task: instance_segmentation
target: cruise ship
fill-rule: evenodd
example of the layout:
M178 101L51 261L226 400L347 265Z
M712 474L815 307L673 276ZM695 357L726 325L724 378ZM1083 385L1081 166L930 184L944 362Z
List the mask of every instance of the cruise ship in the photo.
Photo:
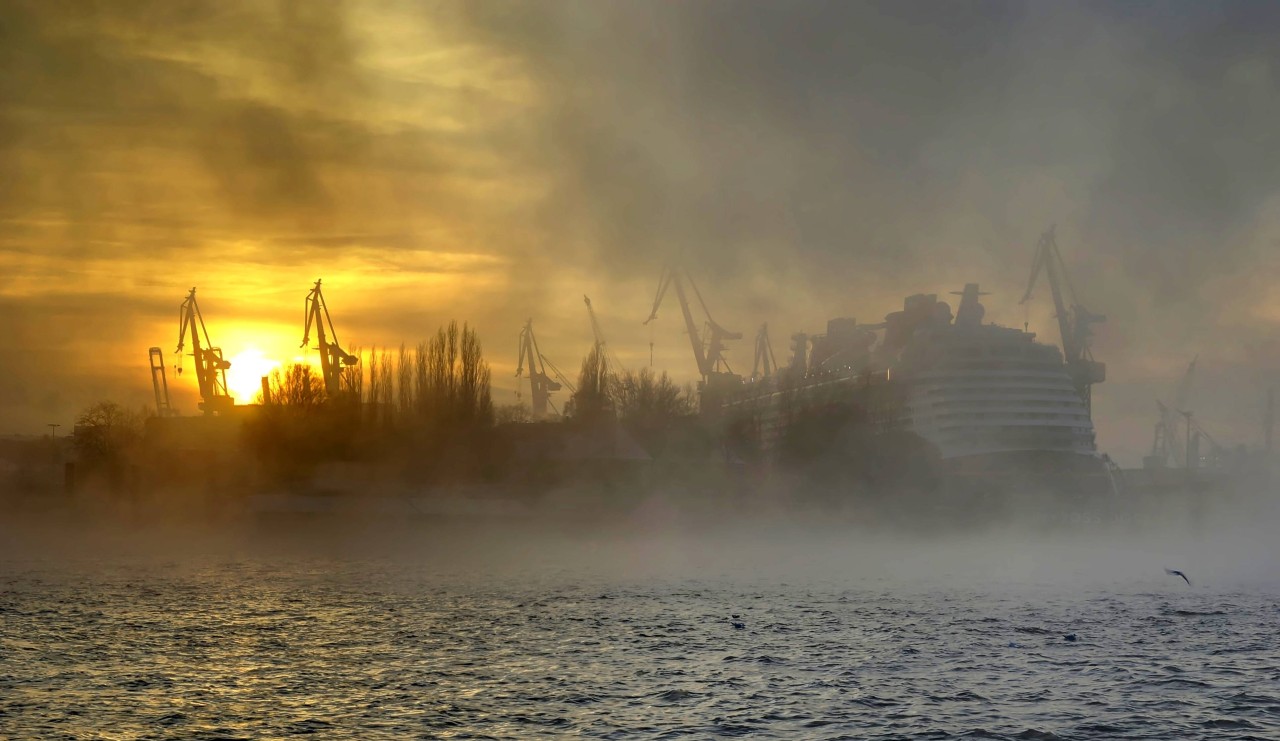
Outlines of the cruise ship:
M956 313L933 293L907 297L902 310L889 314L883 323L863 326L848 318L830 320L825 336L794 336L792 364L771 378L746 382L740 391L726 399L722 410L733 428L751 430L761 451L776 450L795 421L807 413L837 405L856 410L859 421L877 433L908 431L920 437L936 450L937 461L949 489L979 492L1039 490L1050 494L1114 493L1115 482L1109 460L1098 452L1088 403L1057 347L1040 343L1032 332L986 323L978 284L965 285Z

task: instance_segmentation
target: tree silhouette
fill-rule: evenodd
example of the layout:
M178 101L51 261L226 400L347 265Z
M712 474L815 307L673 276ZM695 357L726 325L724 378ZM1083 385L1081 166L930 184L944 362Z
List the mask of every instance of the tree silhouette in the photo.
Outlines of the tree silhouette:
M597 343L584 359L581 367L576 391L566 406L566 415L576 420L590 422L613 417L615 413L611 391L611 381L607 358L601 346Z
M102 464L113 465L123 462L125 456L142 437L143 415L110 401L101 401L87 408L76 419L73 444L82 462L92 465Z

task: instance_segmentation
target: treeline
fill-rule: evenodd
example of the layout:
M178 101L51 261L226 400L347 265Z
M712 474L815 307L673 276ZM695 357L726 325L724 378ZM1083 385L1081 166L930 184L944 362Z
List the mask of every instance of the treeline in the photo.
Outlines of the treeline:
M716 493L737 495L747 489L782 485L792 500L825 506L854 505L863 512L886 518L917 509L937 487L938 453L913 434L885 429L873 399L806 404L796 399L786 410L791 422L768 454L758 448L759 418L710 420L699 417L693 389L651 369L614 370L602 348L594 347L582 361L575 389L558 424L524 427L496 422L528 417L493 408L490 368L475 330L453 321L417 345L364 351L359 366L346 368L337 392L329 395L323 378L312 365L296 364L272 373L261 406L237 418L153 420L145 429L168 430L170 441L145 439L143 415L108 402L89 408L76 420L77 477L95 477L116 489L129 489L138 477L159 484L180 481L226 490L252 487L349 490L361 488L343 475L383 477L369 482L370 490L382 483L421 485L486 482L519 485L546 493L576 486L598 497L610 492L651 490L713 502ZM239 430L219 439L217 456L204 453L216 431ZM625 438L644 450L648 458L636 457L634 448L608 447ZM761 473L768 468L781 475L772 479ZM343 469L342 461L360 464Z
M323 380L310 365L295 365L273 374L261 413L247 424L248 445L271 478L282 481L306 478L324 461L352 459L392 462L407 476L421 481L501 478L507 470L511 451L504 449L505 436L494 427L499 417L508 422L528 420L527 408L495 410L491 395L491 372L478 337L472 328L454 321L417 346L360 351L361 365L346 368L337 398L326 397ZM698 429L692 388L677 386L664 371L661 375L646 367L638 371L613 371L603 350L595 346L583 360L575 393L566 403L563 424L598 428L621 425L646 452L656 457L674 448L673 437Z
M272 372L257 408L234 412L244 417L206 423L191 417L143 425L146 415L106 401L87 410L77 419L78 466L117 480L129 467L151 467L172 468L199 476L209 458L196 465L173 465L155 450L198 450L203 446L238 447L236 468L248 461L251 479L269 487L320 486L330 464L347 461L374 465L381 472L419 483L498 480L513 474L512 438L497 421L529 420L527 407L495 409L491 393L492 372L475 329L455 321L441 327L428 339L410 346L356 350L361 363L343 369L336 393L330 393L317 365L297 363ZM621 427L654 459L670 453L702 455L708 444L688 445L689 437L706 438L696 416L693 389L676 385L667 374L644 368L637 371L614 371L601 347L594 347L583 360L575 392L565 405L564 430L593 439L614 439L614 428ZM225 432L238 429L230 443Z
M374 349L366 354L367 377L356 368L349 368L344 385L353 397L362 400L366 424L384 428L426 427L440 431L452 431L492 425L494 413L490 389L491 371L483 356L482 345L474 330L455 321L439 329L434 337L408 349L402 343L396 351Z
M595 346L584 359L580 369L576 391L566 405L565 414L567 422L591 425L618 423L651 455L657 457L669 452L677 438L686 444L691 436L701 438L705 431L696 417L697 404L693 387L676 385L665 371L658 373L645 366L638 371L611 369L607 355L601 346ZM701 443L693 453L700 455L707 445Z
M339 392L331 398L320 375L311 365L296 364L272 374L260 413L245 423L246 443L268 478L280 482L309 478L321 463L346 460L393 459L425 477L453 477L474 475L483 461L473 452L484 447L484 433L492 427L494 415L490 386L491 372L475 329L455 321L439 329L435 335L411 348L358 350L360 365L344 367Z

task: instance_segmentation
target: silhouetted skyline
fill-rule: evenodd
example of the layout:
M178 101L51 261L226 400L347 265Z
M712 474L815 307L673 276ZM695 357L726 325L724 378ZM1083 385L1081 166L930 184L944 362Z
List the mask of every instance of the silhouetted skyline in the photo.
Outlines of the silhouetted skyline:
M145 348L158 344L173 364L177 305L195 284L212 334L230 356L252 349L286 363L300 351L303 297L320 276L345 345L366 347L410 341L453 317L473 323L494 369L495 401L511 400L519 327L535 316L543 353L575 368L592 341L580 295L591 294L614 352L633 366L646 365L652 337L656 364L682 382L697 375L675 309L642 328L664 258L678 250L723 325L749 333L765 320L779 339L842 315L876 322L910 293L953 291L972 281L991 291L987 317L1058 342L1047 299L1018 307L1038 234L1052 222L1082 298L1110 319L1093 344L1110 377L1096 390L1094 412L1101 449L1131 463L1149 446L1155 396L1168 393L1192 355L1202 356L1192 406L1225 442L1257 443L1264 373L1277 367L1277 138L1280 9L1267 4L737 3L175 3L160 1L98 4L10 3L0 13L0 432L40 433L102 397L139 405L150 400ZM176 405L193 414L195 385L186 375L172 385ZM751 363L749 339L729 351L737 370Z

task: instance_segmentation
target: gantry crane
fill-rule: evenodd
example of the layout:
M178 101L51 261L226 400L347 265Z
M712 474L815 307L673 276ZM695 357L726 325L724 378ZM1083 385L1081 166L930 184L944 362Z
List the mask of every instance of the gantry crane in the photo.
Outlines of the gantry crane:
M181 356L189 332L198 383L202 401L199 406L206 416L226 412L235 404L227 389L225 371L231 367L231 363L223 358L221 348L212 345L196 300L196 290L194 286L180 307L180 324L178 344L175 352ZM181 365L177 365L178 371L181 374Z
M157 416L162 417L175 416L175 412L170 402L166 373L162 351L160 347L150 347L149 352L149 358Z
M529 318L521 331L518 353L517 379L523 375L526 361L528 365L533 414L534 420L541 420L551 416L558 416L558 409L555 415L550 415L547 408L555 409L550 399L551 393L567 387L572 394L575 390L572 385L558 368L540 352L533 329L532 318ZM548 375L546 371L547 366L554 372L555 379Z
M321 289L321 280L318 279L304 301L305 312L304 335L301 347L308 347L311 328L315 326L322 373L327 396L330 400L336 398L342 393L342 379L344 368L357 365L359 361L358 356L349 354L340 347ZM326 326L329 332L326 337Z
M767 323L763 323L757 333L755 343L755 360L753 366L752 379L757 380L771 377L777 368L769 336Z
M1073 383L1087 406L1091 408L1091 386L1105 381L1105 364L1093 360L1090 348L1092 325L1105 321L1105 316L1090 312L1078 300L1057 246L1054 225L1050 227L1040 238L1026 291L1020 303L1024 303L1030 299L1040 272L1046 273L1052 294L1061 337L1064 358Z
M742 333L726 330L713 319L696 285L683 268L668 263L662 272L650 316L643 324L653 321L669 288L673 285L680 304L696 363L702 378L700 385L702 409L704 413L715 413L722 397L741 384L741 377L733 373L724 355L725 341L741 339ZM705 318L705 331L700 332L692 312L684 287L684 280L688 280Z

